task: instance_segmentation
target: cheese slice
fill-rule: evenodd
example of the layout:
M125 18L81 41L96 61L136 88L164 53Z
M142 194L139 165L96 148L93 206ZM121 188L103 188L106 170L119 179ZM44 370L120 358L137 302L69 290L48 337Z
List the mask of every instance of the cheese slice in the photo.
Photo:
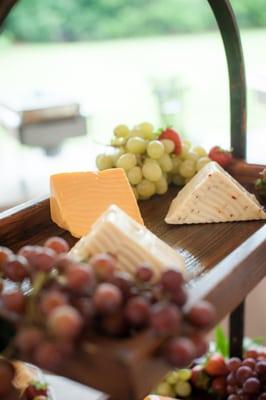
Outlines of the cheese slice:
M183 224L206 223L253 220L266 219L266 214L254 195L251 194L243 187L216 162L210 162L201 169L177 195L171 204L165 219L165 222L169 224Z
M79 172L55 174L50 177L50 184L51 192L50 203L51 217L54 222L62 228L68 230L75 237L79 238L87 234L93 224L99 217L111 204L115 204L126 212L139 223L144 224L134 194L123 169L116 168L97 172Z
M185 272L185 266L183 257L176 251L161 240L146 228L134 220L119 208L115 205L111 205L108 209L97 221L93 226L90 232L75 245L70 252L70 256L76 260L81 261L87 260L92 255L103 252L107 252L113 254L117 259L117 269L124 271L134 275L137 267L142 263L149 263L153 268L156 276L160 276L163 270L170 267Z

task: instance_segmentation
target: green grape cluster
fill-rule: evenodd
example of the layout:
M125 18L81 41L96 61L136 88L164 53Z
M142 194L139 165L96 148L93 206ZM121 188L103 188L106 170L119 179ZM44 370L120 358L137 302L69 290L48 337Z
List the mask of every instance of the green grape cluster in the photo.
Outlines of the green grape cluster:
M175 142L169 139L160 139L160 133L156 131L151 123L144 122L130 129L125 125L119 125L114 129L113 136L111 140L111 151L97 155L96 163L98 170L103 170L111 168L120 168L124 169L137 199L144 200L148 199L156 194L161 195L167 192L169 185L183 186L206 164L211 161L208 157L207 153L204 148L198 146L194 148L188 140L182 140L182 148L180 154L175 154Z
M178 369L180 370L175 370L168 373L163 382L158 385L155 391L155 393L161 396L171 397L174 398L178 397L183 399L187 398L191 395L192 389L191 383L188 381L191 379L192 373L191 369Z

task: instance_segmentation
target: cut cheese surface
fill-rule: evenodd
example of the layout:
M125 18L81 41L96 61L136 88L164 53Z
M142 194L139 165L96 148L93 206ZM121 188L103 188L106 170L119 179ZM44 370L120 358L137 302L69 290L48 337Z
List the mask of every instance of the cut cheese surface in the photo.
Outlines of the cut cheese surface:
M219 165L215 162L210 162L200 170L178 194L171 204L165 220L169 224L185 224L241 221L266 219L266 214L254 195L250 193L243 187Z
M107 252L116 256L118 269L134 275L138 266L142 263L149 263L154 269L155 276L160 276L161 272L168 267L175 268L185 273L185 266L183 257L176 251L164 242L142 225L138 223L119 208L113 204L96 222L88 234L84 237L74 246L70 252L70 256L78 261L82 261L86 260L92 255L103 252Z
M129 215L139 223L144 224L134 195L134 194L123 169L116 168L108 170L96 172L82 172L64 173L52 175L50 179L51 196L50 201L51 217L54 222L62 228L68 230L75 237L79 238L87 234L92 225L111 204L115 204L125 211Z

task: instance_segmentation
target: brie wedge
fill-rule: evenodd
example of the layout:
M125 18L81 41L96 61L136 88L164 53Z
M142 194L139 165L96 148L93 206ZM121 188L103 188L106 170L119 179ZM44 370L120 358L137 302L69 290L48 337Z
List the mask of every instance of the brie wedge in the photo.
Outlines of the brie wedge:
M124 271L134 275L137 267L142 263L148 263L154 269L155 277L159 277L164 269L169 268L175 268L179 270L183 273L185 272L185 265L183 257L176 251L156 236L145 227L134 220L119 208L115 205L111 205L95 223L89 233L77 242L70 252L69 256L78 261L85 261L91 256L103 252L112 253L117 259L117 269Z
M165 220L169 224L189 224L253 220L266 219L266 214L254 195L251 194L243 187L216 162L210 162L199 171L177 195L171 204Z

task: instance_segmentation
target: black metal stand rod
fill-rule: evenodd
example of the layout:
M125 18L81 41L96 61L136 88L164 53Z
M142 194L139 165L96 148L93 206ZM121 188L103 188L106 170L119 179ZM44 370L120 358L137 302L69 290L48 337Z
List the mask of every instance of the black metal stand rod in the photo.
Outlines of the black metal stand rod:
M230 315L230 356L233 357L238 357L242 358L243 354L243 341L244 337L245 317L245 301L243 301Z

